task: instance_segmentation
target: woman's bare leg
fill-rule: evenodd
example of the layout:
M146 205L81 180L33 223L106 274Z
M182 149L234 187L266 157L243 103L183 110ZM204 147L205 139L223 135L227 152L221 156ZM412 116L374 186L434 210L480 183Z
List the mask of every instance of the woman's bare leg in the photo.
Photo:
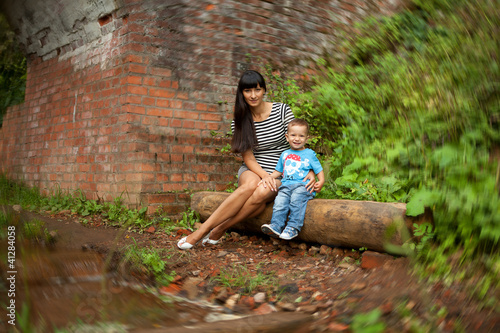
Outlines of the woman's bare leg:
M186 241L191 244L195 244L207 234L215 227L239 213L239 212L245 204L248 199L252 196L261 177L250 171L246 171L240 176L238 188L228 197L222 203L200 227L200 228L187 237Z
M265 208L267 203L271 201L276 197L277 193L269 190L269 189L259 185L252 195L245 203L238 213L234 217L230 218L219 224L212 230L210 238L213 240L216 240L223 236L227 229L236 224L246 219L249 219L259 215L263 212ZM277 181L277 188L281 185L281 181Z

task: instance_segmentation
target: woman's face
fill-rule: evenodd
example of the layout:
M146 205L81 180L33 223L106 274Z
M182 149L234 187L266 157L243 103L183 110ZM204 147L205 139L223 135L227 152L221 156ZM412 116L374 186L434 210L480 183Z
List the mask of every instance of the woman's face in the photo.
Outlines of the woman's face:
M251 107L256 107L262 103L264 102L264 98L265 90L258 85L254 88L248 88L243 90L243 95L247 104Z

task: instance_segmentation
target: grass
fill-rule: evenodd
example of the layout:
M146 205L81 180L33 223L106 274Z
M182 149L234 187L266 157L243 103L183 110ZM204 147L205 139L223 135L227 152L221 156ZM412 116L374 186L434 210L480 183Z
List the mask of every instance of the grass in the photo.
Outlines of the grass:
M44 242L48 243L53 242L53 238L45 227L45 223L38 219L33 219L33 220L26 222L22 225L22 236L27 239L34 240L38 242Z
M271 292L277 289L278 283L278 279L273 273L265 274L259 271L259 266L254 270L249 269L247 266L233 264L231 267L222 269L221 270L219 275L211 278L211 282L215 282L232 289L237 289L244 294L252 294L254 291L259 290Z
M162 212L161 206L154 214L146 215L147 207L142 207L138 209L132 208L128 208L124 203L124 193L110 202L105 202L98 200L93 200L87 199L81 190L71 191L66 191L56 186L48 195L42 195L37 187L30 188L19 182L13 181L7 178L5 174L0 174L0 205L19 205L24 209L32 211L38 211L54 213L58 213L62 211L69 211L80 216L84 225L87 224L92 217L97 216L101 217L104 223L110 226L127 228L132 231L141 232L154 225L157 229L170 233L180 228L193 230L195 223L199 222L199 218L195 212L190 209L183 212L181 219L175 221L164 215Z
M171 283L176 274L175 271L166 272L166 267L168 262L162 258L168 259L173 255L170 253L163 253L167 250L158 250L154 248L142 247L138 245L134 238L134 243L124 248L124 257L122 263L126 264L132 272L137 272L143 275L149 276L151 278L159 285L167 285Z

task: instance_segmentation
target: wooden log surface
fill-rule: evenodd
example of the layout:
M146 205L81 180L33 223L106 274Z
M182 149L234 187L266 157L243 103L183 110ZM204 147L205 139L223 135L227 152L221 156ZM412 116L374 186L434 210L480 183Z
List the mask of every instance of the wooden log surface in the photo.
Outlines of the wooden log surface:
M414 223L420 224L424 222L432 223L432 217L429 213L415 218L406 216L406 203L384 203L369 201L339 200L326 199L312 199L308 204L304 221L304 225L296 240L340 247L345 247L357 249L364 248L385 253L384 244L388 242L395 245L401 245L404 241L404 226L411 236ZM191 208L200 215L202 221L206 220L230 194L223 192L214 192L204 191L194 193L191 200ZM270 222L272 215L272 203L269 203L263 213L254 218L246 220L232 227L236 230L261 233L261 225Z

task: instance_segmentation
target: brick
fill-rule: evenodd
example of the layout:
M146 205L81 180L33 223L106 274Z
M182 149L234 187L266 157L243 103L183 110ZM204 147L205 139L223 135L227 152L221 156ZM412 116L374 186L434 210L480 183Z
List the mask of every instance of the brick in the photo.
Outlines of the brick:
M146 77L145 79L144 77L143 83L144 85L149 86L157 86L157 79L155 78L150 77Z
M126 112L138 114L145 114L146 112L146 108L141 106L131 105L126 105L125 107L124 105L124 110L126 110Z
M171 174L170 177L170 181L173 182L179 182L183 181L183 174Z
M167 109L149 108L147 110L147 114L151 116L156 116L167 117L169 118L173 116L174 112L171 110Z
M148 93L148 89L144 87L140 86L128 86L127 88L127 92L132 94L141 95L147 95Z
M133 64L129 64L128 67L129 72L136 73L145 74L147 71L147 66L143 65Z
M187 187L187 185L183 182L179 183L167 183L163 185L163 190L164 192L173 191L181 191L186 189Z
M176 97L175 96L175 91L173 90L161 89L155 88L151 88L149 91L149 95L153 97L170 98Z
M394 259L392 256L372 251L365 251L362 256L361 263L361 268L367 269L371 269L376 268L382 266L385 262L390 261Z

